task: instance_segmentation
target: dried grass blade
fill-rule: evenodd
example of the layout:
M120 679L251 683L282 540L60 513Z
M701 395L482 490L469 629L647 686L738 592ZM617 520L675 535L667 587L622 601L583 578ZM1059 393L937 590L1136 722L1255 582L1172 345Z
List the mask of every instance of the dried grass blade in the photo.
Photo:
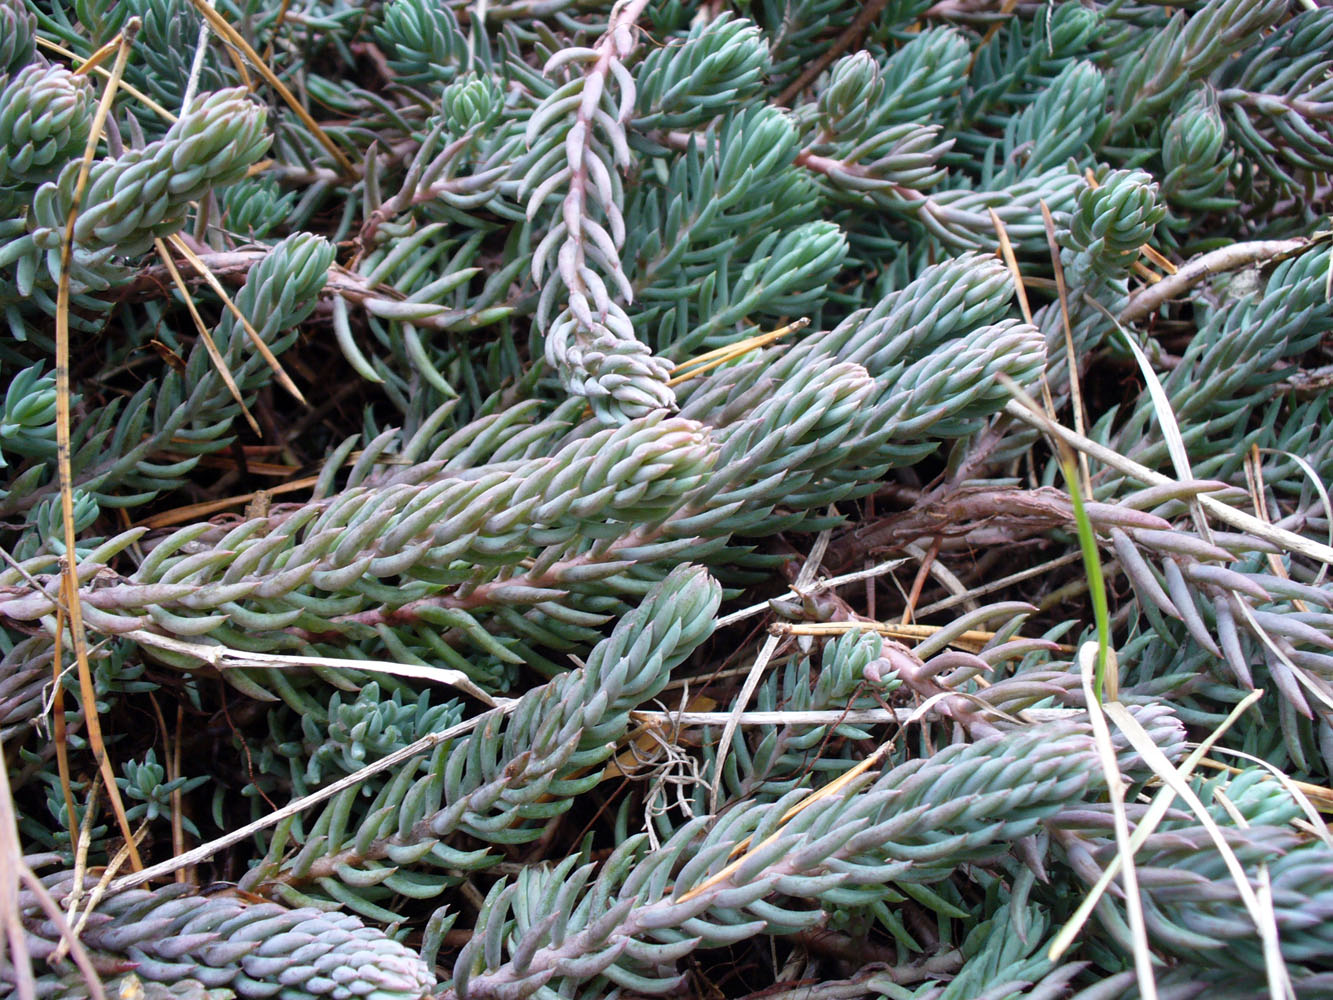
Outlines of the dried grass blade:
M60 909L44 885L26 865L21 865L19 872L20 878L34 895L43 910L61 934L63 940L68 940L70 955L79 969L92 1000L106 1000L106 995L99 976L82 944L73 933Z
M1052 941L1047 956L1053 961L1058 961L1072 944L1103 894L1120 871L1121 857L1116 855L1061 931ZM1263 695L1262 689L1252 692L1239 702L1222 722L1182 763L1178 772L1182 779L1187 779L1220 737ZM1163 784L1131 837L1131 849L1135 854L1155 830L1175 798L1175 794L1169 785Z
M1260 448L1254 446L1255 453L1279 454L1297 463L1310 481L1323 506L1326 520L1329 522L1328 543L1333 547L1333 501L1319 474L1307 459L1295 453L1281 449ZM1270 555L1270 564L1274 566L1274 571L1277 575L1287 577L1286 569L1274 556ZM1325 564L1321 566L1313 582L1316 587L1321 585L1329 567ZM1257 505L1256 514L1267 523L1271 523L1260 501L1256 501ZM1262 496L1262 476L1257 456L1254 460L1254 467Z
M274 45L273 44L274 38L285 23L291 0L281 0L278 11L274 19L271 31L272 31L269 41L265 48L264 61L266 63L270 61L272 57Z
M1333 789L1294 779L1270 762L1241 750L1224 747L1212 748L1216 753L1230 755L1248 761L1267 770L1288 792L1305 813L1315 832L1326 845L1333 849L1333 835L1318 815L1318 811L1333 812ZM1207 758L1200 761L1203 766L1238 775L1242 769Z
M1179 482L1120 454L1114 450L1060 425L1039 411L1033 411L1014 398L1005 404L1005 412L1068 443L1077 450L1085 451L1093 458L1150 486L1174 486L1188 492ZM1258 518L1229 506L1212 496L1200 493L1198 500L1209 514L1221 521L1264 540L1283 546L1303 556L1333 565L1333 546L1313 541L1286 529L1267 524Z
M176 723L176 738L172 748L171 767L176 778L181 777L181 751L183 739L184 706L178 703ZM179 807L180 799L179 794L173 794L173 801L176 807L173 813L173 852L177 857L184 852L184 831L177 829L183 817ZM195 881L194 872L182 869L175 872L175 880L182 883Z
M1172 275L1177 273L1179 269L1177 265L1159 251L1149 244L1145 244L1141 247L1141 251L1153 264Z
M882 623L870 621L847 621L843 622L821 622L805 623L775 622L769 625L770 634L777 635L835 636L851 631L872 631L892 638L919 642L931 638L950 626L914 624ZM965 649L981 648L994 639L997 633L990 631L969 629L949 638L946 644ZM1073 646L1062 645L1056 648L1066 652L1074 652Z
M255 834L361 783L368 777L396 767L417 756L512 712L520 702L516 699L440 731L426 734L410 744L310 794L293 801L261 818L173 858L117 880L109 886L109 892L116 893L205 860L227 847L246 841Z
M36 1000L36 988L26 934L22 923L19 905L19 887L21 875L27 867L23 859L7 770L0 767L0 920L3 924L13 978L12 983L17 1000ZM0 743L0 758L3 758L3 745Z
M117 53L123 41L123 35L118 35L97 49L73 71L73 75L81 76L99 68L106 59Z
M82 825L79 838L75 845L72 888L64 901L71 915L74 914L83 895L88 855L91 847L92 833L95 823L97 801L101 786L102 777L100 771L95 773L88 793L87 808L85 815L86 822Z
M809 318L803 318L770 332L752 336L692 358L676 366L673 370L674 375L666 384L673 386L687 381L730 361L738 358L751 351L765 346L789 334L805 327L809 322Z
M1258 907L1265 919L1260 929L1271 1000L1295 1000L1293 989L1286 975L1285 963L1281 955L1275 911L1273 907L1271 878L1267 863L1260 862L1256 875L1255 895ZM1214 797L1221 805L1236 826L1241 829L1248 829L1250 825L1242 813L1220 788L1214 791ZM1272 933L1263 933L1270 926Z
M52 962L62 960L69 949L71 942L78 939L93 912L106 895L108 887L127 859L130 844L137 845L148 831L149 820L145 819L134 835L133 840L120 848L100 876L73 926L73 933L60 942L52 958Z
M1143 376L1178 479L1188 481L1194 479L1191 465L1181 432L1168 396L1148 358L1130 334L1111 313L1098 303L1098 308L1113 324L1134 357ZM1202 537L1211 542L1212 535L1203 507L1196 495L1189 501L1196 525Z
M216 513L249 503L262 492L272 495L299 491L313 487L318 481L319 476L309 476L286 483L271 486L261 491L256 491L216 500L187 505L151 516L136 523L147 528L160 528L199 520Z
M714 778L710 793L710 812L717 813L724 777L724 767L738 723L739 717L746 708L781 640L777 635L769 634L750 669L731 709L734 717L728 722L720 738L714 766ZM826 553L831 536L831 530L825 530L818 535L791 589L799 593L812 584Z
M1243 464L1249 492L1256 516L1268 523L1272 523L1264 499L1265 487L1259 448L1252 444ZM1274 576L1284 579L1290 579L1279 553L1266 553L1266 560ZM1299 612L1308 612L1308 606L1303 600L1292 598L1292 606ZM1321 578L1327 567L1323 566L1320 570ZM1331 511L1326 503L1325 508L1326 515ZM1316 478L1316 483L1322 492L1323 488ZM1327 498L1326 490L1321 494ZM1332 533L1329 540L1333 540Z
M150 691L149 698L159 727L163 742L166 773L168 783L174 782L181 777L180 764L179 724L183 707L178 705L178 723L177 740L173 743L163 714L155 696ZM176 787L170 794L172 850L173 856L183 853L185 849L182 809L183 805L181 789ZM175 873L177 882L185 882L183 870Z
M189 289L171 257L163 241L159 238L153 241L158 253L183 298L188 311L206 348L208 354L229 392L240 407L247 422L256 436L262 436L262 431L246 405L235 382L234 378L210 334L190 294Z
M720 630L725 627L772 609L772 600L780 600L791 597L813 596L849 583L872 579L887 573L905 564L908 560L903 558L887 561L868 568L819 581L799 594L789 589L786 594L750 606L717 619L715 629Z
M278 93L317 140L333 157L346 177L351 178L356 174L351 162L281 80L237 30L205 0L191 0L192 4L221 38L240 52Z
M1142 1000L1157 1000L1157 993L1147 932L1124 801L1125 790L1106 718L1120 705L1114 702L1103 705L1094 695L1095 658L1098 652L1097 643L1087 642L1080 648L1078 656L1082 685L1093 731L1097 755L1106 779L1112 811L1129 923L1132 936L1136 975Z
M222 300L228 309L242 325L257 350L269 366L278 381L291 395L304 405L309 404L300 391L284 370L276 357L246 316L245 317L208 266L177 233L168 238L172 244L190 263Z
M61 604L56 611L56 631L53 654L52 729L52 737L55 748L59 781L68 817L68 830L71 845L79 842L80 830L73 795L68 750L67 723L64 705L64 690L62 681L63 665L63 635L66 619L65 607Z
M1162 277L1142 263L1142 261L1135 260L1131 265L1132 270L1151 285L1163 281Z
M770 634L761 647L734 702L729 719L719 740L714 769L714 778L710 793L710 812L717 814L724 777L724 768L729 748L739 722L740 717L763 676L765 670L781 642L781 636Z
M135 629L122 635L141 645L195 658L220 670L243 668L286 669L298 667L320 667L338 670L356 670L404 677L452 686L493 707L498 704L497 700L470 680L464 672L455 669L389 661L248 652L217 644L192 643L173 637Z
M890 741L879 748L872 754L835 779L803 799L784 813L776 830L757 846L756 851L770 843L781 834L783 826L800 812L816 802L837 794L867 771L883 760L894 744ZM682 895L677 902L686 902L726 879L742 865L750 852L751 838L746 837L733 847L730 856L740 855L715 874Z
M1308 676L1306 672L1296 665L1277 644L1255 617L1253 611L1246 602L1237 600L1236 605L1252 631L1285 668L1295 677L1297 681L1329 710L1333 712L1333 695L1318 681Z
M1178 796L1183 799L1213 841L1237 888L1238 893L1265 943L1265 955L1269 955L1269 939L1276 943L1278 931L1270 906L1266 915L1257 898L1242 865L1206 807L1138 722L1123 705L1117 703L1105 706L1108 715L1157 776ZM1270 983L1283 982L1290 989L1285 965L1281 964L1280 970L1269 967ZM1274 990L1272 1000L1283 1000L1287 992ZM1133 858L1126 860L1126 873Z
M168 122L173 123L177 120L176 116L138 89L122 79L118 86ZM43 48L73 62L79 62L82 58L75 53L45 38L38 36L33 39L38 47ZM91 69L106 80L111 74L99 65L93 67L84 61L75 72L81 73Z
M862 725L894 723L905 726L919 717L919 708L891 708L818 710L748 710L740 716L740 725L757 727L778 726ZM686 709L682 710L634 710L630 717L638 723L679 727L714 727L724 725L732 713L707 710ZM1017 719L981 701L978 707L993 715L1022 723L1068 719L1081 712L1076 709L1024 709L1024 719ZM965 693L945 692L942 698L954 694L965 697Z
M999 9L1000 17L996 18L989 27L986 34L973 52L968 67L968 71L970 75L981 50L992 41L1005 24L1006 19L1012 16L1013 12L1017 6L1017 0L1002 0Z
M1264 915L1264 929L1261 935L1270 995L1275 1000L1297 1000L1281 953L1276 914L1274 907L1270 872L1267 863L1263 862L1259 867L1257 881L1256 898L1260 909Z
M1033 318L1022 275L1013 250L1012 245L1002 221L993 208L988 208L989 215L998 239L1000 253L1012 276L1021 312L1026 322L1031 325Z
M911 586L900 622L902 625L911 624L915 611L926 581L936 563L943 539L943 535L937 535L929 548L919 560L920 564ZM966 587L961 589L966 593Z
M76 222L93 162L117 88L128 59L130 44L141 23L137 17L129 18L120 36L120 44L108 83L96 110L77 177L62 241L56 310L56 356L55 361L57 462L65 553L62 563L61 592L69 611L69 626L77 665L81 698L90 745L105 782L114 814L136 870L143 867L137 850L102 735L88 653L79 588L73 504L73 478L71 465L70 338L70 278Z
M1044 198L1040 204L1051 257L1062 321L1068 368L1071 400L1075 429L1080 434L1086 434L1085 409L1082 395L1078 362L1073 343L1072 326L1068 305L1068 291L1056 235L1054 219ZM1086 454L1078 452L1078 461L1088 499L1091 499L1091 473Z
M209 30L207 23L201 21L198 32L194 55L185 91L181 103L181 114L185 114L194 100L203 67L203 63L207 50L207 45Z
M990 593L1007 588L1022 581L1047 574L1052 570L1064 566L1081 558L1081 553L1069 552L1056 558L1021 571L981 584L975 585L964 594L959 594L944 598L918 610L917 615L924 617L954 607L970 598L975 599Z

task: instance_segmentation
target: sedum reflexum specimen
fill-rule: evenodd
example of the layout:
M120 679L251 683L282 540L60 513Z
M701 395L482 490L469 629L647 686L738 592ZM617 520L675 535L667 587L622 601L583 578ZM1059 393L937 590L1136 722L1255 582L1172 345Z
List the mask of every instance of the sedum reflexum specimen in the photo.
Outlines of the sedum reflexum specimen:
M339 996L420 997L434 985L433 976L415 953L354 917L311 909L289 909L270 903L255 903L224 895L197 897L188 886L179 885L152 891L136 890L119 894L100 907L80 936L101 973L129 972L142 983L175 985L174 995L201 996L206 988L221 991L213 996L263 994L262 983L281 980L288 997ZM42 920L41 909L30 896L20 896L21 913L30 917L35 957L45 958L60 942L59 930ZM46 995L80 995L88 988L74 976L63 981L49 980L41 985ZM47 879L47 888L60 894L70 891L71 884ZM120 989L134 989L122 980Z
M0 732L7 773L0 850L22 886L9 900L0 995L263 997L610 997L614 996L1127 997L1156 980L1159 997L1333 994L1326 939L1333 859L1313 806L1333 769L1333 597L1329 527L1333 14L1282 0L1012 5L811 0L308 4L175 0L0 0ZM1117 813L1140 835L1136 885L1118 879L1061 955L1049 945L1117 857ZM1149 807L1161 777L1253 693L1167 810ZM151 877L130 872L96 755L104 753ZM104 79L83 63L129 39L121 87L98 125ZM59 365L69 368L70 471L57 473ZM1087 683L1103 588L1110 680ZM65 610L76 597L90 635L86 662L75 663ZM57 359L54 333L64 280L74 348ZM1083 565L1078 529L1104 565L1104 586ZM1063 464L1053 433L1083 454ZM60 589L70 559L81 587Z

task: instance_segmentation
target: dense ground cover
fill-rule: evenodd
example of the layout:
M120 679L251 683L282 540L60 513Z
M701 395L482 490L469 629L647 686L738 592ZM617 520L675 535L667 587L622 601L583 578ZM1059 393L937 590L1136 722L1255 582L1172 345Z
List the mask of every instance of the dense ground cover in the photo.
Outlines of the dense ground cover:
M0 790L1 996L478 997L1310 997L1333 993L1333 841L1319 812L1333 803L1333 559L1329 197L1333 155L1333 10L1279 0L1171 4L773 0L736 3L389 0L0 0L0 547L0 729L8 788Z

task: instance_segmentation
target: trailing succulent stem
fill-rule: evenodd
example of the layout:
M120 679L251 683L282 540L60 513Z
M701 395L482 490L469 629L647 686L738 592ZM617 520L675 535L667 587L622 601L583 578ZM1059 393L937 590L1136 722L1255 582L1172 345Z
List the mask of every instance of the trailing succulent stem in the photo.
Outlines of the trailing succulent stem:
M0 997L594 998L649 994L1110 1000L1148 990L1173 999L1333 995L1328 934L1333 865L1319 813L1333 779L1333 411L1330 213L1333 209L1333 10L1272 0L984 5L968 0L754 0L728 5L638 0L420 0L292 5L266 0L0 0L0 741L0 870L14 875L0 960ZM1114 651L1094 697L1083 668L1093 639ZM1079 906L1113 864L1124 868L1084 918ZM148 869L126 870L125 830ZM89 641L69 633L75 600Z

